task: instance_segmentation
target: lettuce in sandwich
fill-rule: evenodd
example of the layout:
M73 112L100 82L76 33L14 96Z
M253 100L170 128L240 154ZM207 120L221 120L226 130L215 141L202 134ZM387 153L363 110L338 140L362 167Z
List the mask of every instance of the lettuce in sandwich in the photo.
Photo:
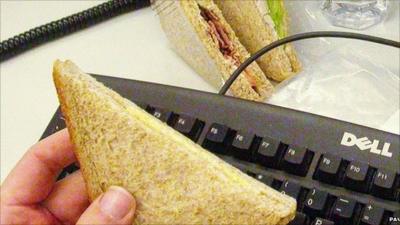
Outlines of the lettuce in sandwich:
M283 0L266 0L269 12L270 12L270 16L272 19L275 25L275 29L279 37L279 38L283 38L287 36L287 22L286 17L287 19L287 13L285 9Z

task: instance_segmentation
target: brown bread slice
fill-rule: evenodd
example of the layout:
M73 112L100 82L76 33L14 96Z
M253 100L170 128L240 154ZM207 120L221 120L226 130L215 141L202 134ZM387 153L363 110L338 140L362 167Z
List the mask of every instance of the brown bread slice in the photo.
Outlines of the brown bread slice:
M286 224L294 217L296 206L295 200L282 194L244 174L158 120L128 100L123 98L83 72L71 62L56 61L54 65L53 76L61 106L72 141L75 146L74 150L80 164L90 198L94 199L112 185L122 186L134 195L138 203L137 212L134 224L254 224L281 225Z
M237 68L242 63L251 55L240 42L232 28L226 21L216 4L211 0L160 1L165 3L158 7L162 8L167 8L159 13L160 23L174 51L204 79L209 83L218 89L220 89L224 83ZM274 89L271 83L260 68L257 63L252 63L238 78L233 84L229 90L232 95L241 98L257 101L262 101L271 96ZM232 44L232 47L237 59L237 63L234 63L222 54L218 45L210 34L212 30L208 23L204 19L201 15L202 8L211 12L218 18L219 24Z
M240 41L252 55L254 54L259 50L269 44L279 39L275 26L270 14L266 0L247 0L243 1L219 0L214 0L222 12L225 18L232 27ZM268 78L270 78L276 81L282 81L301 71L301 64L292 45L288 44L286 45L275 49L257 60L258 64ZM282 25L287 31L288 27L288 18L286 16ZM281 2L283 8L283 0L275 0Z

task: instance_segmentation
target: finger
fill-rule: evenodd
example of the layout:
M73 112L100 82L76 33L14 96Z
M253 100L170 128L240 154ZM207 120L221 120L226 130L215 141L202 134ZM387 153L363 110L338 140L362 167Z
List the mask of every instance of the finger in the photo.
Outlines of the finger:
M45 199L51 190L57 176L61 170L61 169L75 161L75 157L72 150L73 146L69 139L68 131L64 129L37 143L29 149L8 176L5 180L1 189L3 201L10 204L30 204L37 203Z
M47 208L50 212L64 224L75 224L79 217L85 210L90 204L88 195L87 194L84 181L82 175L80 171L76 171L76 172L59 181L54 185L53 189L50 194L47 198L42 205Z
M3 206L2 204L0 214L0 224L5 225L20 225L24 224L25 225L29 224L42 225L61 225L61 223L46 209L40 207L36 205L23 206L19 205L11 205Z
M131 194L124 189L116 186L113 186L108 189L108 191L96 199L82 215L78 220L77 225L98 224L127 224L131 225L133 222L134 213L136 205L134 199Z

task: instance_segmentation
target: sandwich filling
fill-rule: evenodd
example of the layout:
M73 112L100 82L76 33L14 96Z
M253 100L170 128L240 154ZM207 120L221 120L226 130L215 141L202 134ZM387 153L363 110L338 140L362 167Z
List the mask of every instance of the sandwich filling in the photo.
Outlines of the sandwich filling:
M267 0L267 7L272 20L273 20L275 27L276 30L279 37L279 38L283 38L287 36L287 26L285 18L287 17L286 12L283 1L269 0Z
M208 32L211 37L213 41L219 49L221 53L228 62L233 65L235 69L240 66L241 62L239 58L239 54L235 50L233 42L230 38L220 21L217 15L210 10L203 7L199 5L201 17L205 20L209 27ZM257 89L257 83L250 71L246 70L243 73L245 77L250 84L252 88L255 92L259 93Z

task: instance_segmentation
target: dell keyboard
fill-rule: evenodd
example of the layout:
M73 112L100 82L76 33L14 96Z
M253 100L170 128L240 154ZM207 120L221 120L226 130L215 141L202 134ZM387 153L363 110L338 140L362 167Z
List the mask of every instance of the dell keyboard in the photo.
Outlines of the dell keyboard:
M163 85L110 77L95 75L98 80L141 107L154 116L234 166L263 183L297 200L297 215L290 225L400 225L400 136L370 128L312 114L266 104L258 103L210 93ZM43 138L65 127L63 118L58 108L42 137ZM61 179L79 168L74 164L64 169L59 178Z

